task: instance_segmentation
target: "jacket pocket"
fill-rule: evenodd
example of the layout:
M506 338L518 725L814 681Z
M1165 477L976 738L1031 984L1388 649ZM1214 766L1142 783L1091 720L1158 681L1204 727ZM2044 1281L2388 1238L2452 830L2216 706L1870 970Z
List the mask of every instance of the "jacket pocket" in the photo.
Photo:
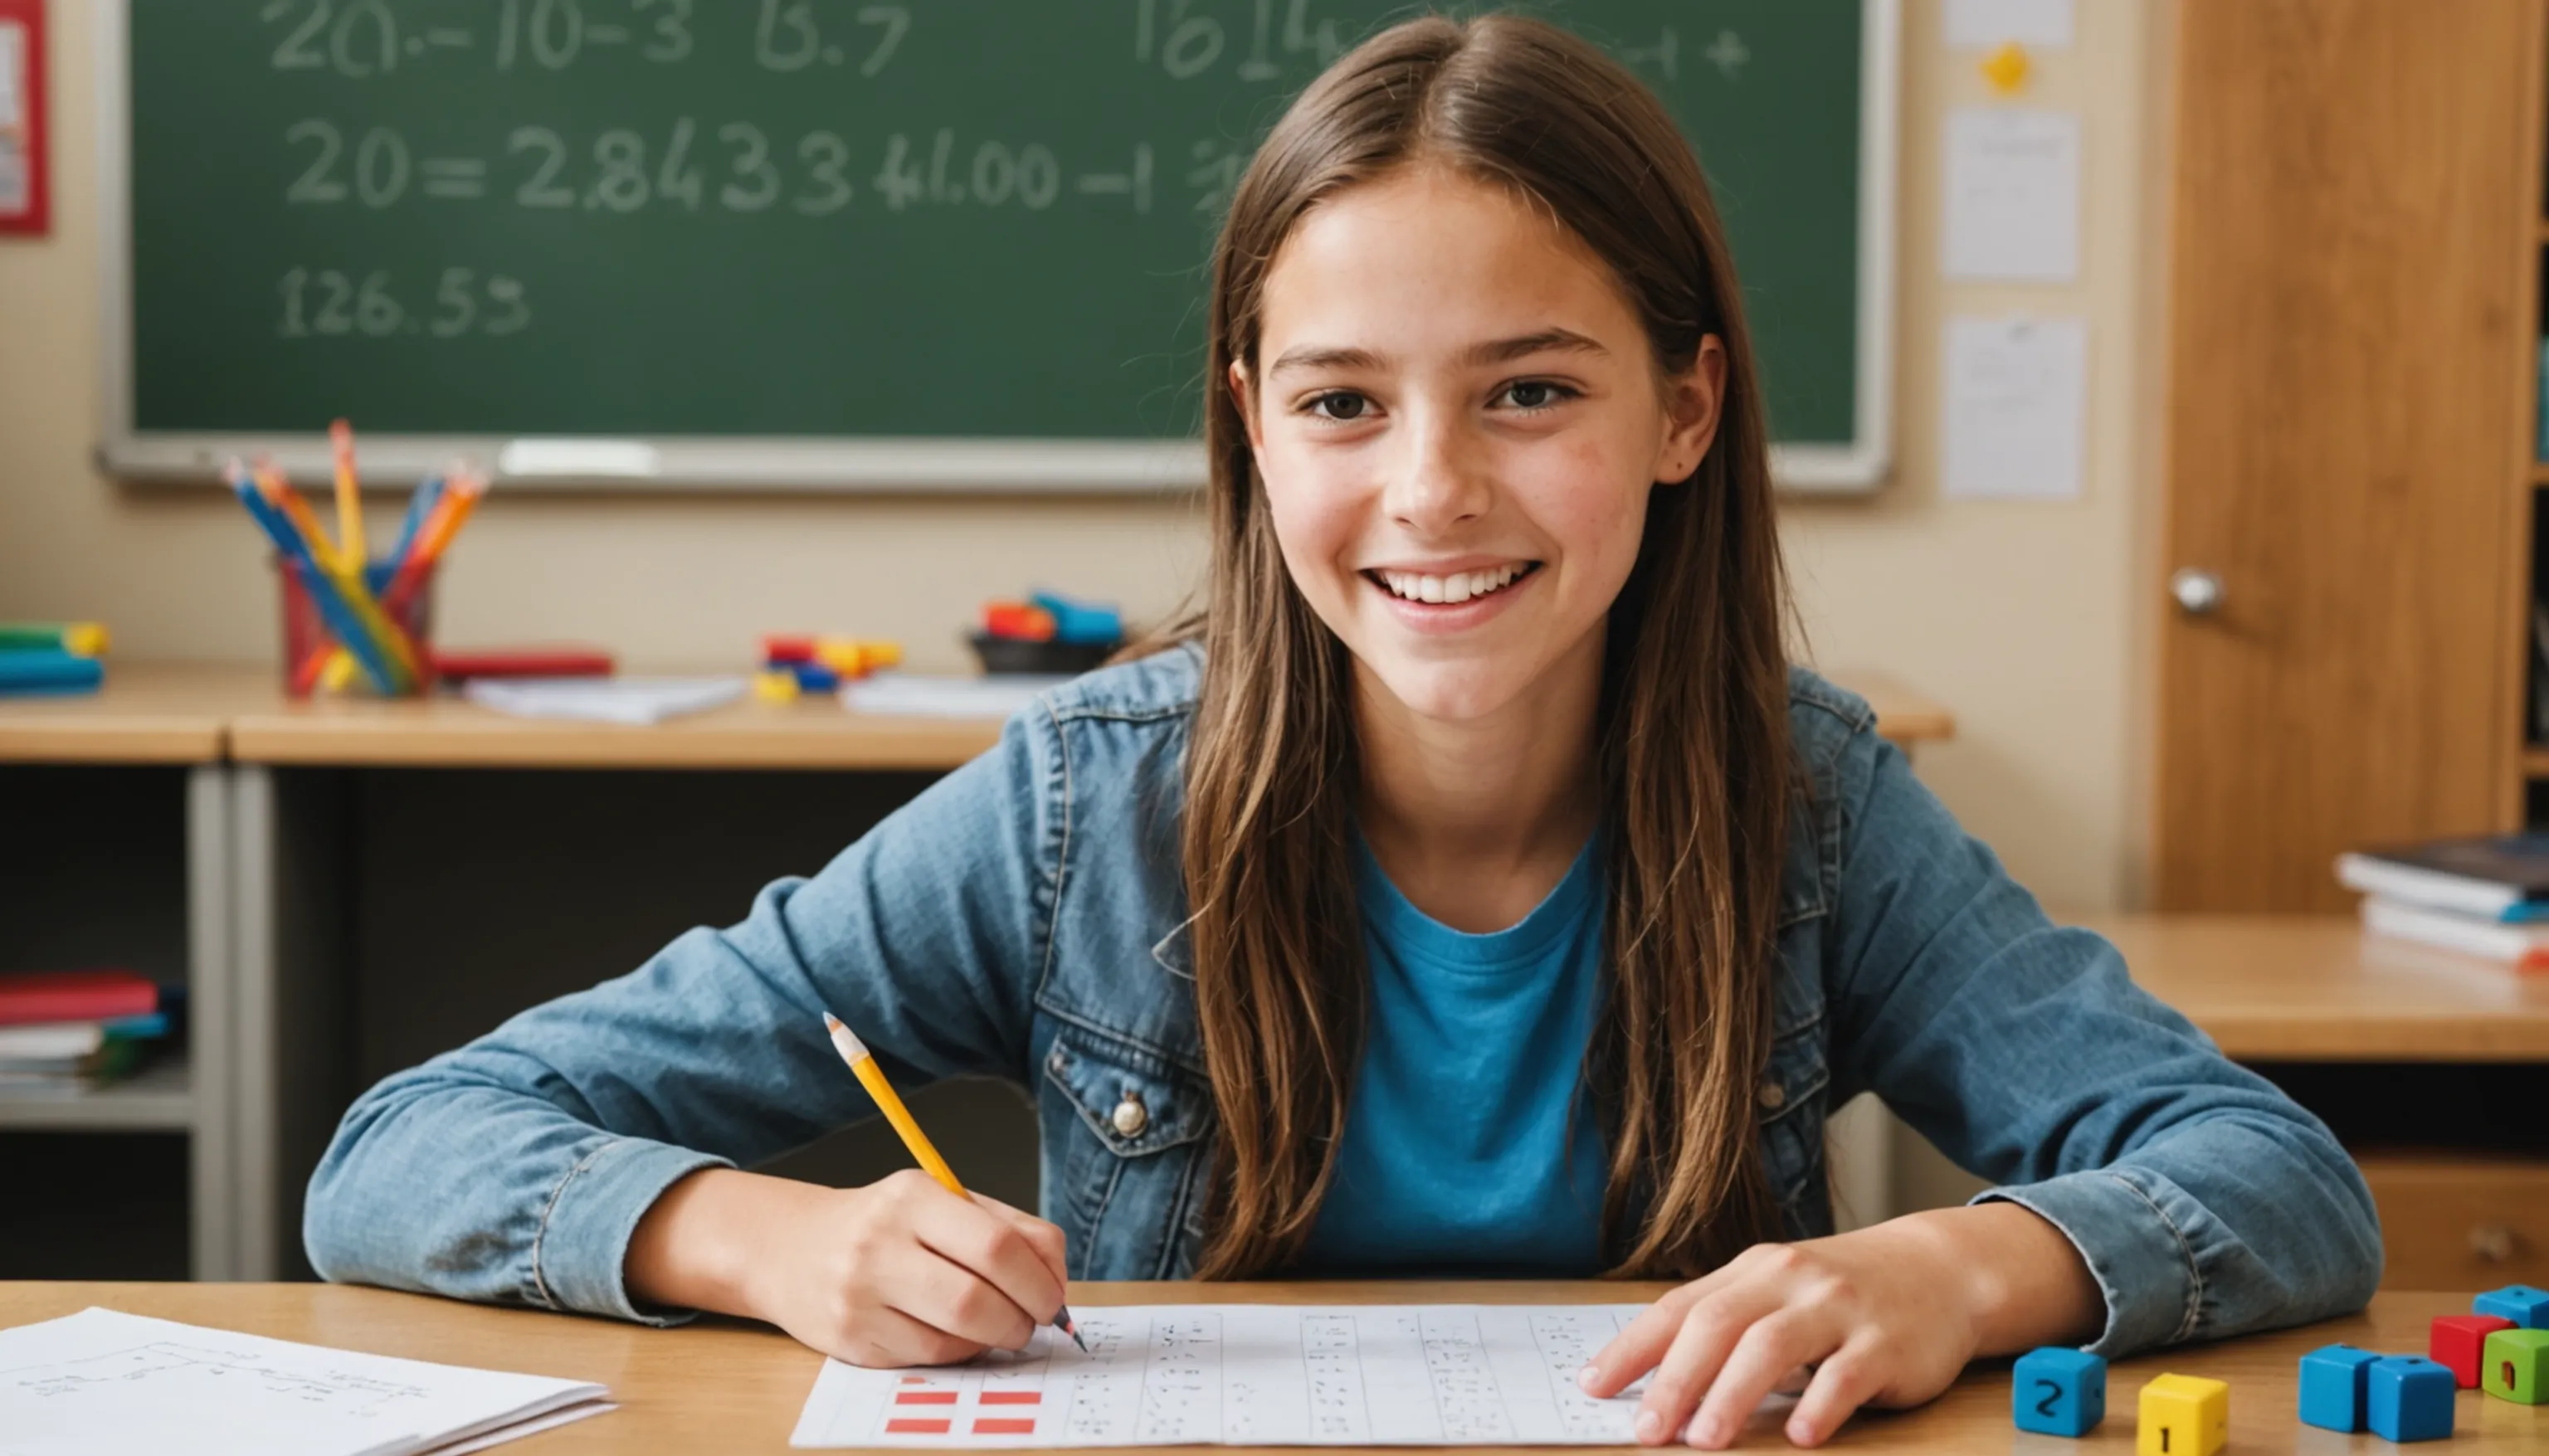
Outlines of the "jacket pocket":
M1055 1184L1048 1198L1078 1236L1068 1256L1074 1278L1152 1279L1171 1277L1181 1258L1190 1209L1203 1195L1195 1180L1213 1119L1210 1089L1203 1079L1142 1046L1065 1023L1044 1058L1043 1114L1048 1128L1062 1128L1048 1170Z
M1829 1231L1831 1216L1825 1177L1824 1134L1829 1073L1822 1041L1821 1019L1780 1034L1774 1042L1767 1066L1754 1096L1765 1172L1780 1207L1786 1236L1796 1239Z

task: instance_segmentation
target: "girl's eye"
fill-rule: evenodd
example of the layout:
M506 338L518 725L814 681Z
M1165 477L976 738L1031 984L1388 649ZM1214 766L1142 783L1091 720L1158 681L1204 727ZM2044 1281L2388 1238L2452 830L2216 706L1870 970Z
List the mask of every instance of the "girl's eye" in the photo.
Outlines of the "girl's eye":
M1319 417L1340 421L1352 421L1364 416L1370 402L1366 397L1351 391L1330 391L1314 397L1307 405L1308 410Z
M1576 396L1577 392L1565 386L1548 381L1521 381L1510 385L1500 392L1498 399L1506 403L1510 408L1526 411L1545 410Z

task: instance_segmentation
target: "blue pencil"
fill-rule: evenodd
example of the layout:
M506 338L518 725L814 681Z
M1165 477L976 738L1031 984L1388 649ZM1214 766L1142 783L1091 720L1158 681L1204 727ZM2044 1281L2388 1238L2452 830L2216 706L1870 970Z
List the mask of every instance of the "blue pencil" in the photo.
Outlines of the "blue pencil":
M445 490L445 480L440 474L424 478L413 493L398 534L386 560L394 569L406 560L433 506Z
M319 567L309 547L285 515L262 497L242 471L232 474L231 486L251 516L283 556L286 569L300 572L306 589L335 638L351 652L368 677L384 694L396 694L396 678L362 627L359 619L338 593L332 581Z

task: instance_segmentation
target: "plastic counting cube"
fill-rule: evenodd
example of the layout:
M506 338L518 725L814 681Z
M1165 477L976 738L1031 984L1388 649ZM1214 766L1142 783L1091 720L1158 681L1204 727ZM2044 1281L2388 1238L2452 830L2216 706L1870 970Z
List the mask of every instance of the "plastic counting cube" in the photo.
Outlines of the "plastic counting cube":
M2438 1317L2431 1321L2428 1353L2432 1360L2450 1370L2459 1389L2475 1389L2479 1383L2479 1366L2482 1348L2487 1337L2500 1330L2515 1327L2512 1321L2492 1316L2466 1315Z
M2504 1319L2521 1327L2535 1329L2549 1328L2549 1291L2525 1285L2509 1285L2478 1296L2473 1302L2473 1313Z
M2303 1355L2299 1363L2299 1418L2308 1424L2344 1433L2363 1430L2368 1368L2382 1356L2341 1343L2328 1345Z
M2368 1368L2366 1413L2370 1430L2385 1439L2399 1443L2447 1438L2453 1431L2456 1386L2451 1372L2435 1362L2415 1356L2394 1356L2381 1359Z
M2018 1428L2045 1434L2077 1437L2101 1423L2105 1412L2107 1366L2102 1358L2076 1349L2061 1347L2041 1347L2018 1359L2013 1371L2013 1415Z
M2549 1329L2518 1327L2490 1333L2484 1346L2481 1389L2491 1396L2525 1405L2549 1405Z
M2142 1387L2138 1399L2137 1456L2212 1456L2226 1444L2228 1417L2228 1385L2218 1380L2164 1373Z

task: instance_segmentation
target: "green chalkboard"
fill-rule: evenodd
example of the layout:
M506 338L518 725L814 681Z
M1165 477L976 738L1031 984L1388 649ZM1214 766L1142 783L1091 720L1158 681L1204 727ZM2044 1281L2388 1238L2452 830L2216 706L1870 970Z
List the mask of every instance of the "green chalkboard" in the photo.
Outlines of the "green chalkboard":
M1203 267L1226 189L1281 107L1331 56L1411 7L1340 0L118 0L126 157L119 278L127 442L312 431L344 414L372 433L480 439L539 435L786 441L1176 441L1196 430ZM1658 90L1696 145L1728 219L1765 359L1774 433L1787 446L1861 447L1867 228L1867 19L1891 0L1544 0L1520 5L1602 43Z

